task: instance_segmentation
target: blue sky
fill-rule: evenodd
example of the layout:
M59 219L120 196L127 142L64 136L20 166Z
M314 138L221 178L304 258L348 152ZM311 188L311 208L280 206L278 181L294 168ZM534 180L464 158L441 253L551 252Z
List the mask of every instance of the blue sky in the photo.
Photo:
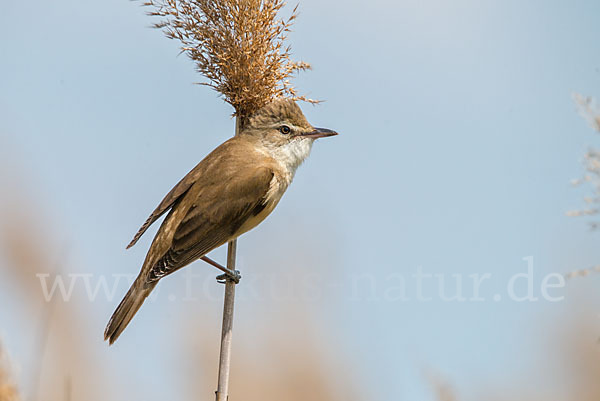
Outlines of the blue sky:
M378 399L431 400L431 395L422 372L426 366L439 371L466 395L478 384L552 376L529 373L544 361L544 344L537 340L578 313L598 328L598 277L575 280L556 292L567 297L562 303L493 301L492 296L503 292L510 277L527 269L525 257L533 256L536 289L545 274L587 267L599 262L598 234L589 232L584 220L566 218L565 211L581 207L589 188L572 188L569 183L584 172L580 161L587 148L599 142L593 131L577 113L571 93L600 96L600 3L593 1L371 1L303 1L290 41L295 58L310 62L314 68L294 81L301 92L327 101L318 106L301 105L312 124L336 129L341 136L319 141L275 213L261 227L240 239L240 258L245 279L267 278L267 272L292 271L294 281L316 274L318 295L311 299L301 296L298 303L312 312L320 338L334 343L345 360L351 360L362 385ZM233 132L232 109L207 88L192 84L201 80L187 57L178 55L178 44L149 27L153 21L135 1L6 2L0 15L0 138L7 171L44 210L56 243L70 249L65 271L99 274L137 273L151 236L127 253L123 247L161 198L187 171ZM160 297L155 303L147 304L115 348L105 349L100 334L117 301L99 301L82 306L92 315L90 346L103 361L123 370L142 370L137 377L153 374L153 366L170 363L169 340L178 336L160 321L193 318ZM404 301L384 297L399 275L406 277L408 294L416 291L409 278L419 269L434 274L492 274L482 291L485 302ZM2 335L15 360L27 360L29 322L20 317L10 281L0 284ZM160 340L164 345L140 367L137 346ZM152 382L143 397L147 401L163 399L169 390ZM240 323L262 320L242 304L236 317ZM165 294L183 284L175 278L164 284ZM262 305L284 302L263 294ZM193 270L213 275L207 266L195 265ZM209 302L218 316L219 300Z

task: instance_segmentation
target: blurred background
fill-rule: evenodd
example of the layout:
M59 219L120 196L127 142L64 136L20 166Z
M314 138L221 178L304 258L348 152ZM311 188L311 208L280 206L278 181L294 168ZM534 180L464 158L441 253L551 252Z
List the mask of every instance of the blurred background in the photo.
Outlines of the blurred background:
M301 74L295 82L301 93L326 101L318 106L301 104L310 122L339 131L338 137L318 141L276 211L261 226L239 239L238 254L243 280L237 288L230 400L600 400L600 273L600 234L593 229L596 192L594 146L599 146L597 108L588 96L600 96L600 3L593 0L553 1L402 0L398 1L302 0L290 40L294 59L311 62L315 70ZM140 267L156 227L128 252L124 247L168 190L211 150L234 133L233 110L200 82L192 62L155 28L139 2L71 0L49 1L2 2L0 21L0 279L0 401L214 399L223 292L213 268L199 261L163 281L114 346L103 343L103 328ZM224 248L209 255L224 262Z

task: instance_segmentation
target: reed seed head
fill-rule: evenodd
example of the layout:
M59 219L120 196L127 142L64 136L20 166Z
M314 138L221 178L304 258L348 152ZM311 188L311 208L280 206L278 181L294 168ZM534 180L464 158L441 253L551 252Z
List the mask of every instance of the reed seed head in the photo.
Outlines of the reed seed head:
M310 69L310 65L303 62L295 62L290 59L290 47L285 44L287 34L297 15L297 5L288 19L280 19L277 15L285 4L282 0L148 0L143 4L155 9L148 14L163 18L153 26L162 29L168 38L180 40L182 52L186 53L196 64L196 68L208 81L201 83L213 88L222 95L224 100L233 106L237 117L246 117L275 99L283 97L314 103L318 102L299 95L289 81L291 77L296 72Z

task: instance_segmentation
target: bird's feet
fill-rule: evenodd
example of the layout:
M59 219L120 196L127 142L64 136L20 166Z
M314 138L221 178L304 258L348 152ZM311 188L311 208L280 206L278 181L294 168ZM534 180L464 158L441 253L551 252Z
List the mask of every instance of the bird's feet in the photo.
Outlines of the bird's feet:
M235 270L231 270L206 256L204 256L200 259L224 272L224 274L217 276L217 281L223 284L230 280L237 284L238 284L242 276L239 271Z
M218 283L224 284L229 280L233 281L237 285L242 277L240 273L240 271L236 270L231 271L230 269L229 271L223 274L216 277Z

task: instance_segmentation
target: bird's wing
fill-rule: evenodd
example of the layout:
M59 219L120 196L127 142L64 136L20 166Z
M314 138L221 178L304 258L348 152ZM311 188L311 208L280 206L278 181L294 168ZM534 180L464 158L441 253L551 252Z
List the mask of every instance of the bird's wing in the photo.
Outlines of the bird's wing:
M270 167L252 167L239 172L228 168L223 168L219 174L203 176L194 184L194 188L181 199L181 206L189 208L174 230L171 245L153 265L146 277L147 282L153 282L183 267L230 240L243 224L250 218L259 214L266 207L266 196L269 190L274 173ZM169 216L162 225L170 225ZM178 206L172 212L177 212Z
M164 198L144 223L127 246L127 250L132 247L152 224L174 205L174 203L184 195L198 178L201 173L204 166L200 162L182 179L178 182Z

